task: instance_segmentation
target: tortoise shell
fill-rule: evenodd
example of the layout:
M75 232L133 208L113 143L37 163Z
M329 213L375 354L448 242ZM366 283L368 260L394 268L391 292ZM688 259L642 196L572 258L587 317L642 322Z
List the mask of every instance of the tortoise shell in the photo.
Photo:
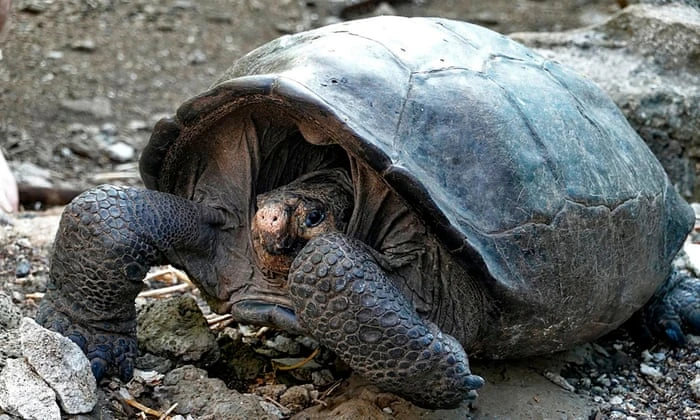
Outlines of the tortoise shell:
M380 17L342 23L276 39L243 56L207 91L181 105L175 118L160 121L140 161L145 186L235 211L241 226L249 226L258 193L277 187L308 171L335 166L351 167L356 191L355 226L350 233L379 250L388 239L372 232L390 222L377 216L366 222L360 215L376 195L377 183L397 195L471 277L480 278L494 308L522 308L500 319L504 338L522 335L536 327L522 329L523 318L536 319L542 314L541 330L555 322L590 326L578 341L594 338L620 324L649 299L669 273L671 261L693 223L692 211L674 190L659 162L615 105L597 86L582 76L494 32L474 25L438 18ZM227 254L241 260L230 265L227 276L254 277L245 228L228 245ZM544 350L560 348L567 337L561 334ZM225 300L224 285L209 285L211 292ZM363 185L375 185L369 194Z

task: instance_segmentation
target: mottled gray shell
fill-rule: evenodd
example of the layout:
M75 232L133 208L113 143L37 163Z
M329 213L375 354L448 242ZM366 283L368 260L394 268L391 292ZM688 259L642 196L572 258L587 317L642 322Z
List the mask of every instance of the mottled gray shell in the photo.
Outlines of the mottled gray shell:
M304 133L305 124L324 127L331 136L306 139L313 143L336 142L352 156L368 165L419 214L467 269L494 279L498 295L548 305L553 295L577 293L611 300L610 313L595 315L603 322L617 322L619 307L638 307L669 272L670 262L690 227L693 215L668 181L662 167L611 100L599 88L585 78L496 33L471 24L442 19L383 17L338 24L274 40L243 57L207 92L185 103L177 113L177 131L172 124L158 127L142 159L142 173L147 186L182 194L183 186L176 187L178 143L205 131L214 121L248 103L274 104L294 115ZM638 272L640 279L629 279L631 271Z

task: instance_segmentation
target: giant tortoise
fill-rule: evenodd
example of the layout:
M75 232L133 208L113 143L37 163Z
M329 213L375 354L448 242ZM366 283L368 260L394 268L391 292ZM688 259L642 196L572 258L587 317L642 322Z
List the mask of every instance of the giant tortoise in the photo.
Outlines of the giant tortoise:
M484 380L470 372L467 355L494 358L517 357L560 350L597 338L620 325L648 302L672 274L672 261L694 222L694 214L671 185L660 164L609 98L590 81L499 34L472 24L437 18L380 17L337 24L277 39L243 56L207 91L183 104L173 118L160 120L139 160L145 189L103 185L83 193L64 210L53 253L48 290L39 310L38 321L76 341L89 357L96 377L113 372L129 378L136 353L134 300L151 265L170 263L187 271L215 312L232 314L239 322L271 326L316 338L369 380L424 407L452 407L473 396ZM694 299L678 299L696 291L696 282L679 280L667 287L675 298L660 300L658 327L681 340L684 315L698 309Z

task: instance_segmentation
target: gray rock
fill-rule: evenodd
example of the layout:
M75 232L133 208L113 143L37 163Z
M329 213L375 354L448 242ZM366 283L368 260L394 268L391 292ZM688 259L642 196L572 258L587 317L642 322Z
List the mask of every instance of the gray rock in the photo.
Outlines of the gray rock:
M305 384L307 385L292 386L280 396L280 404L290 409L294 412L302 411L309 403L311 399L310 392L313 388L310 384Z
M22 318L21 310L12 302L12 298L3 292L0 292L0 331L4 331L10 329L18 327Z
M700 10L680 3L662 5L640 4L627 7L604 23L595 26L559 33L517 33L510 36L535 49L544 56L574 68L600 85L620 107L632 125L645 140L664 166L676 188L687 198L700 199L700 178L695 177L695 168L700 156L700 58Z
M136 367L142 370L151 371L155 371L160 373L164 373L172 369L173 363L168 358L157 356L153 354L149 353L145 353L145 354L138 356L135 363Z
M35 14L43 13L47 8L47 2L40 0L27 0L29 1L22 2L19 7L20 10L26 12L30 13Z
M7 360L11 358L17 358L21 357L21 349L19 343L19 331L16 329L8 329L10 330L0 331L0 369L5 366Z
M174 413L196 418L231 419L277 419L266 413L259 403L258 397L250 395L244 395L234 390L228 389L222 380L208 377L206 371L187 365L169 372L163 379L163 385L155 388L154 393L162 406L170 406L175 403L179 403Z
M17 278L23 278L28 276L31 272L31 263L28 259L23 258L18 261L16 265L15 274Z
M178 297L173 299L157 300L145 306L139 311L137 335L139 348L159 356L175 359L184 362L198 362L206 364L214 362L219 356L219 350L215 336L211 331L201 311L194 300L190 297Z
M61 419L60 409L56 401L56 394L32 369L30 365L23 359L8 359L5 367L0 373L0 409L12 415L18 416L24 419L35 419L40 420Z
M19 344L19 333L17 329L19 325L22 315L19 309L14 304L11 297L0 291L0 369L5 365L5 361L9 358L16 358L21 356L21 350Z
M56 393L64 411L69 414L87 413L93 409L97 401L96 388L96 382L91 370L89 361L77 345L69 339L55 332L45 329L29 318L24 318L19 327L22 352L25 358L32 368L43 380L47 382Z
M292 339L288 337L281 334L277 334L279 335L275 335L273 339L269 339L264 341L264 345L277 351L284 354L296 355L301 353L300 344L296 342Z
M47 169L38 166L28 161L16 163L11 164L12 171L18 183L30 185L38 187L50 187L53 185L51 181L51 172Z
M99 118L107 118L111 117L113 113L110 100L105 97L96 97L87 99L64 100L60 103L63 108L77 113L90 115Z
M328 369L323 369L319 371L314 371L311 376L314 385L320 387L324 387L329 385L336 380L332 372Z

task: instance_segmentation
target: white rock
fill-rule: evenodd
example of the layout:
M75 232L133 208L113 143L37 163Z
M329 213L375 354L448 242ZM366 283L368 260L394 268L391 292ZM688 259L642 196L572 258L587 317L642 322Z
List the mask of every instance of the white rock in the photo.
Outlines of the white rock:
M696 401L700 402L700 374L697 374L695 377L689 384L690 389Z
M645 363L641 363L640 365L640 369L641 373L647 376L649 376L657 379L662 377L663 375L660 370L655 367L648 365Z
M107 156L112 160L118 162L125 162L133 160L135 156L135 151L133 147L123 142L116 142L106 148Z
M140 120L132 120L128 122L127 126L130 131L142 131L147 130L149 129L149 125L146 121Z
M609 403L614 406L618 406L622 405L623 401L623 399L619 396L615 395L617 396L613 396L610 400Z
M56 400L56 394L32 369L24 359L8 359L5 367L0 373L0 409L10 414L26 419L48 420L61 418L61 412Z
M686 264L688 269L696 275L700 275L700 244L693 243L691 240L687 240L684 244L683 249L687 257Z
M92 411L97 402L96 387L96 381L92 373L89 361L77 345L67 338L40 326L30 318L24 318L20 324L21 344L23 355L38 375L51 386L56 393L63 409L70 414L86 413Z

